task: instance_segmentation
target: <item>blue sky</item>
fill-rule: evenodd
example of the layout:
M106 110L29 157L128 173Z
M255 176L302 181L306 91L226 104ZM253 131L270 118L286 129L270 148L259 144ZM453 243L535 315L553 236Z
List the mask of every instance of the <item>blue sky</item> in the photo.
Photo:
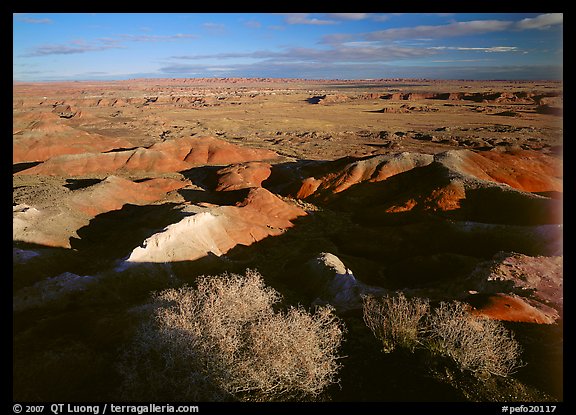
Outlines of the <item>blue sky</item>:
M563 62L563 13L260 13L13 13L13 81L87 80L105 80L147 77L179 78L184 77L275 77L323 79L419 78L444 79L561 79Z

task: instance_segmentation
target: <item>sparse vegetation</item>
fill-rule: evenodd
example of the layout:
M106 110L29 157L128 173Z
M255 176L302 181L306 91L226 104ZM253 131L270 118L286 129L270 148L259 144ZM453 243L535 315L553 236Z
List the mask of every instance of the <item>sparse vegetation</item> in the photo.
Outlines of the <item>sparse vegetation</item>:
M496 375L505 377L513 373L520 365L521 348L514 338L514 334L510 332L499 322L483 317L470 314L463 303L455 301L450 303L442 302L429 317L429 338L427 342L431 349L454 360L462 370L468 370L481 377Z
M339 367L337 351L343 335L343 328L330 307L320 307L314 315L301 308L291 308L285 312L275 312L273 308L280 300L280 294L264 284L261 274L248 270L245 276L226 274L216 277L200 277L196 289L187 286L177 289L168 289L157 294L149 305L151 314L138 331L132 348L126 354L119 371L124 375L123 392L125 399L149 399L203 401L239 400L248 401L310 400L318 397L327 386L335 382Z
M494 375L505 377L513 373L521 365L520 361L521 347L510 332L499 322L470 314L463 303L456 301L449 303L443 302L431 311L428 300L418 298L406 299L402 293L394 297L377 298L370 296L364 297L364 321L378 339L382 341L384 352L392 352L397 346L413 351L418 346L428 349L432 354L448 357L463 371L469 371L479 378L484 378Z
M408 299L401 293L396 296L387 296L380 298L369 296L364 297L363 302L365 323L382 343L384 352L392 352L398 346L413 350L418 345L420 336L423 329L422 319L429 311L429 301L419 298Z

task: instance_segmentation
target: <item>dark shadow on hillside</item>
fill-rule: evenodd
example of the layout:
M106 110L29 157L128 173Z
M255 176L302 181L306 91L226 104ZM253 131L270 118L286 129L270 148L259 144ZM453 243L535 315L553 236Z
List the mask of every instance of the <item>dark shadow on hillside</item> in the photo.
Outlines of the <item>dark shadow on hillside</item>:
M150 146L146 147L144 146L142 147L137 146L135 147L116 148L109 150L101 152L104 153L112 153L128 151L136 150L140 148L147 148Z
M374 110L366 110L362 112L373 113L385 113L386 110L383 107L382 109Z
M77 231L78 238L72 237L70 241L71 247L81 256L86 256L88 260L85 264L84 272L91 273L97 272L111 261L126 255L143 242L147 238L172 223L186 216L179 209L178 205L173 203L166 204L141 206L129 204L124 205L121 209L100 214L93 218L90 223Z
M17 290L23 287L31 285L46 278L72 270L82 266L82 260L77 253L69 249L42 245L17 241L13 241L12 283L13 290Z
M223 168L223 166L200 166L185 170L179 172L186 178L192 181L193 184L200 187L205 190L212 190L216 189L218 177L216 173L219 170Z
M326 98L326 95L318 95L320 96L315 96L304 99L306 100L304 101L310 104L317 104L322 100Z
M546 105L540 105L536 108L535 112L541 114L545 114L557 116L562 117L563 115L563 108L554 107Z
M469 220L486 223L518 225L535 225L562 224L562 200L542 197L541 198L533 197L528 193L513 191L506 188L496 186L476 189L470 189L466 191L466 197L461 203L461 208L467 212Z
M100 183L103 179L66 179L66 183L64 186L71 190L76 190L92 186L93 185Z
M38 162L28 162L14 163L13 166L13 174L23 171L36 166L42 163L41 161L36 161Z
M205 203L223 206L232 206L245 199L248 194L250 189L249 188L236 190L224 191L196 190L192 189L181 189L177 192L187 201L194 204L200 204Z

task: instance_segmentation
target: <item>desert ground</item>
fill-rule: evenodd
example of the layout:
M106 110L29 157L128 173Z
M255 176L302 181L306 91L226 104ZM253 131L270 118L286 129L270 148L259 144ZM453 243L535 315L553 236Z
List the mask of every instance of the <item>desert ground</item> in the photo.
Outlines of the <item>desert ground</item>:
M137 79L129 81L13 83L13 399L21 401L118 401L122 380L116 366L139 324L138 309L157 291L194 282L198 276L257 270L283 296L282 305L331 305L346 327L338 383L321 396L322 401L563 401L562 369L563 365L563 91L561 82L515 81L351 80L247 79ZM502 323L522 346L522 365L512 376L481 381L462 372L444 372L416 353L385 353L362 319L362 295L395 293L424 298L434 303L457 300L469 305L470 312Z

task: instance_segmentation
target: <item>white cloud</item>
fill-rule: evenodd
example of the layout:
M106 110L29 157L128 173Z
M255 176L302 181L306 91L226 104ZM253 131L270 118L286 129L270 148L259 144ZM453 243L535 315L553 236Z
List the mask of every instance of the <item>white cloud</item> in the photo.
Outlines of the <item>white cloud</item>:
M173 59L195 60L210 59L240 59L245 58L258 60L262 62L300 62L323 63L345 63L355 64L371 62L385 62L433 55L438 53L432 49L404 47L393 45L382 45L369 42L349 42L351 43L337 45L328 49L320 49L300 47L291 48L281 51L269 51L263 50L248 52L234 52L194 55L172 56Z
M335 45L343 43L355 38L356 36L352 34L337 33L333 33L333 34L324 35L319 42L319 43L324 44Z
M51 19L47 18L35 18L21 17L17 20L27 23L34 24L52 24L53 22Z
M29 52L23 55L26 57L36 57L52 55L62 55L79 54L89 52L101 51L111 49L122 48L121 46L111 43L92 44L81 41L74 41L69 44L47 44L36 47Z
M163 35L147 35L143 34L139 35L123 34L119 36L125 40L131 41L142 42L172 41L184 39L193 39L198 37L192 34L185 34Z
M563 13L549 13L540 15L534 18L526 18L516 23L516 27L519 29L545 29L549 28L554 25L563 24Z
M454 22L444 25L438 25L434 26L426 25L411 27L397 28L387 29L366 34L365 37L369 40L386 40L424 38L439 38L474 35L505 30L511 27L513 22L509 21L493 20L474 20L476 21Z
M423 25L411 27L394 28L368 33L364 36L370 40L393 40L404 39L427 38L431 39L462 36L479 35L486 33L502 31L510 29L526 30L531 29L546 29L563 23L563 13L548 13L532 18L527 18L516 22L505 20L480 20L457 22L456 21L443 25Z
M228 72L233 71L236 69L233 67L207 67L205 68L207 71L220 72Z
M447 50L470 51L477 51L491 53L514 52L519 52L518 48L514 46L504 46L482 47L461 47L439 46L434 47L430 47L429 49L440 50Z
M208 22L202 23L202 27L210 32L215 33L219 33L217 34L223 33L226 31L226 27L224 24L220 23Z
M470 62L483 62L490 61L487 59L451 59L449 60L432 60L429 62L436 63L451 63Z
M245 22L244 23L245 27L257 29L261 27L262 25L259 21L253 20L249 20Z
M53 55L68 55L102 51L112 49L120 49L127 47L121 44L126 41L139 42L165 42L189 39L193 39L197 37L196 35L188 34L160 35L150 35L142 34L138 35L126 34L122 34L115 37L102 37L90 42L82 40L73 40L65 44L46 44L35 47L23 55L25 57L37 57Z
M300 24L317 25L321 25L334 24L338 22L332 20L327 20L310 17L310 13L291 13L286 15L284 21L288 24Z
M327 17L335 19L352 20L362 20L366 19L371 15L368 13L329 13L328 12Z

